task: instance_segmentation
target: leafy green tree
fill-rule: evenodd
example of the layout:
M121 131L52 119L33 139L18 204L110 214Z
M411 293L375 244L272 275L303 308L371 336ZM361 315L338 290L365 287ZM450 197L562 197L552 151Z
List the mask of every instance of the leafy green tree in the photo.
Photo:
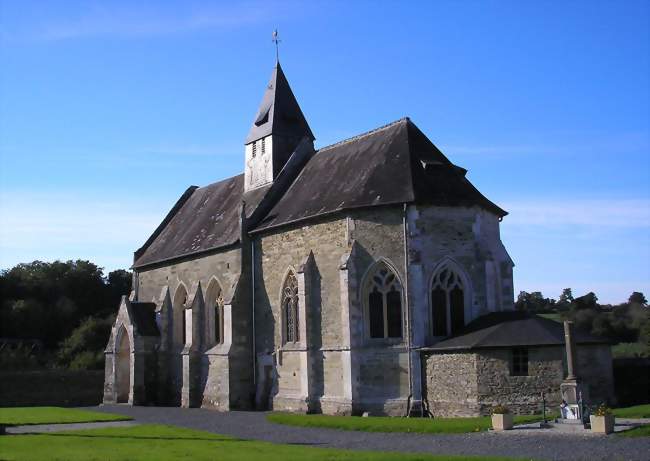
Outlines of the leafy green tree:
M68 338L64 340L57 354L57 360L60 365L76 369L101 369L104 365L104 356L103 352L107 344L114 317L100 319L93 317L88 317L76 328Z
M574 299L571 288L564 288L558 300L558 304L567 305L574 301Z
M645 306L647 306L648 302L643 293L641 292L633 292L630 296L628 300L629 304L639 304Z
M131 291L131 274L123 270L112 271L108 277L104 277L103 269L88 261L77 260L68 262L57 261L50 263L38 261L20 264L8 270L0 271L0 337L40 339L48 349L53 349L77 327L84 318L91 316L103 318L117 310L120 296Z

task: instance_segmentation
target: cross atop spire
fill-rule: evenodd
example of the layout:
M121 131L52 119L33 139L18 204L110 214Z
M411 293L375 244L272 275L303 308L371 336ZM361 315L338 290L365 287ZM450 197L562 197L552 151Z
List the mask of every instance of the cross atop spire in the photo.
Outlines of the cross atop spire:
M279 44L281 41L279 38L278 30L276 29L275 29L272 34L272 40L275 44L276 50L276 63L279 63Z

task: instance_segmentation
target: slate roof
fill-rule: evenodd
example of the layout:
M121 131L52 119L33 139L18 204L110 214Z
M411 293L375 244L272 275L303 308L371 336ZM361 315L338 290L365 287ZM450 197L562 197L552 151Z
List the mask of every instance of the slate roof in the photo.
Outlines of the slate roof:
M134 267L139 267L235 244L240 240L240 211L242 200L247 202L247 215L251 213L262 199L269 187L259 188L244 194L244 175L242 174L199 188L194 186L188 189L163 222L141 249L135 252Z
M133 318L136 328L140 335L145 336L159 336L160 334L155 319L155 310L156 306L155 303L147 302L131 302L130 304L132 313L134 318Z
M538 316L516 311L510 312L496 312L480 317L466 326L464 330L454 337L441 341L431 347L421 348L425 351L442 352L506 347L527 346L564 346L565 342L563 324L555 321ZM607 340L593 336L580 330L574 329L575 344L608 344Z
M255 230L261 230L347 209L413 202L441 205L479 205L502 217L506 212L484 197L465 177L466 170L453 165L407 117L367 133L319 150L310 160L287 191Z
M452 164L407 117L380 128L319 150L311 157L295 179L261 220L248 229L251 233L350 209L405 203L412 203L455 206L480 206L502 217L507 213L482 195L465 176L466 170ZM134 269L225 247L238 243L241 231L239 214L242 200L246 201L246 213L249 218L267 193L270 185L244 193L244 174L200 188L193 186L186 191L145 244L135 254Z
M272 134L302 139L306 135L313 141L315 138L304 116L278 61L275 67L252 126L245 141L246 144Z

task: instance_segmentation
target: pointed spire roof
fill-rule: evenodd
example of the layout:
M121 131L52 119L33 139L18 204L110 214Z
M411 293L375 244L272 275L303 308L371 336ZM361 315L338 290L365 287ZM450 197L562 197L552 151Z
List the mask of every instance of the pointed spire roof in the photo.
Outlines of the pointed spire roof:
M299 106L278 61L275 66L258 111L245 142L247 144L271 134L301 138L307 135L311 140L315 139L313 134Z

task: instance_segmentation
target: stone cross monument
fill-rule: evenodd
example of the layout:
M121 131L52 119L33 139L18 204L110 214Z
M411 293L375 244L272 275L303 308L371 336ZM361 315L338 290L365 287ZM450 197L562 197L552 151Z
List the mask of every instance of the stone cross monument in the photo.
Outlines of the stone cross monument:
M574 325L572 321L565 321L564 324L567 370L567 375L560 387L562 399L562 406L561 408L562 418L580 420L582 419L582 405L588 398L587 389L578 376L575 339L573 329Z

